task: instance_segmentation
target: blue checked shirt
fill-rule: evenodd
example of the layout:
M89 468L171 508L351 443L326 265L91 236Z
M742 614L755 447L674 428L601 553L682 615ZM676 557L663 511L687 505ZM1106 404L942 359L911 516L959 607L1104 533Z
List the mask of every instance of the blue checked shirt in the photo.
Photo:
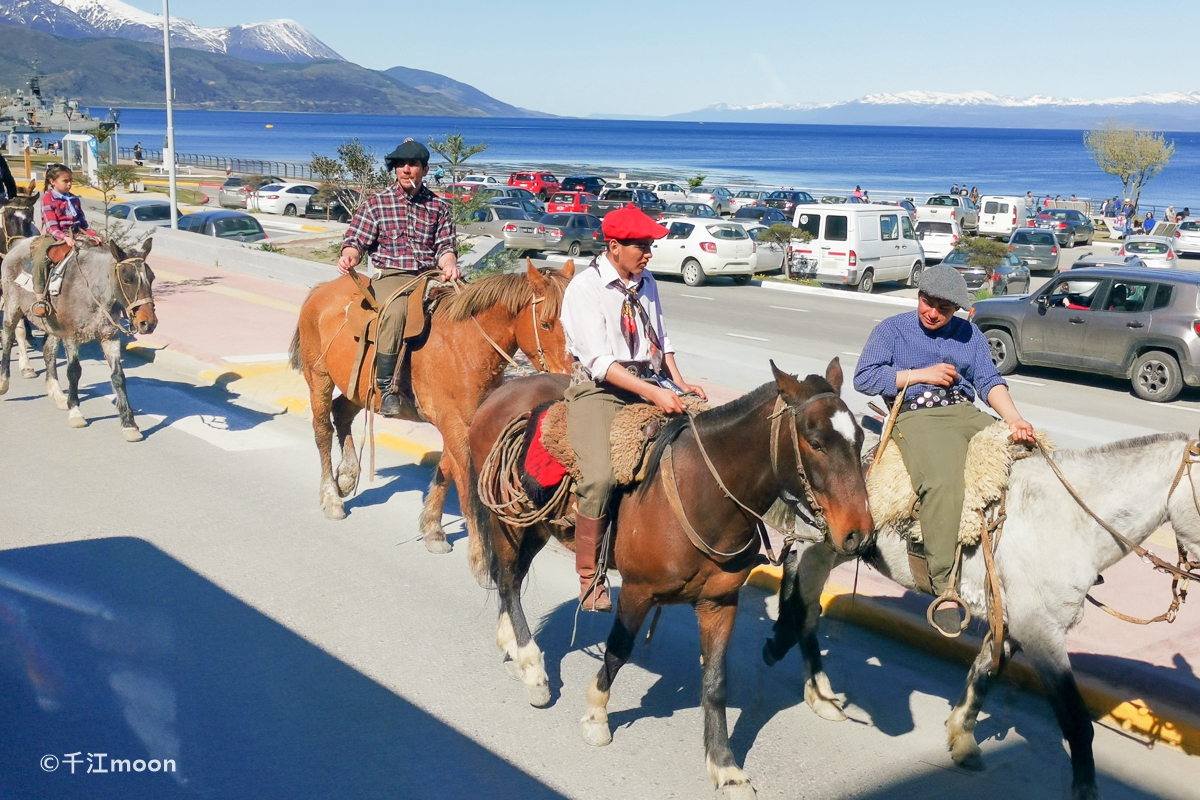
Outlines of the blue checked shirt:
M921 369L941 363L952 364L959 376L953 386L966 394L973 400L978 396L986 401L989 392L997 385L1007 385L996 369L991 359L989 346L982 332L972 323L959 317L954 317L943 327L935 331L926 330L921 324L916 310L888 318L876 326L863 349L855 371L854 384L856 391L869 396L881 395L889 400L897 394L896 373L908 369ZM906 399L914 398L922 392L939 387L923 384L913 384L906 391Z

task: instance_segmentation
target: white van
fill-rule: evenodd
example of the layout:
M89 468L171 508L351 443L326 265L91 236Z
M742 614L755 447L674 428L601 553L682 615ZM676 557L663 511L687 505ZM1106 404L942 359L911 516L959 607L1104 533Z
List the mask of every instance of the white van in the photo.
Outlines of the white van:
M1007 241L1016 229L1026 227L1029 214L1024 196L983 196L980 202L977 234L983 236L992 236Z
M871 204L854 205L805 204L796 207L792 226L813 236L811 241L792 239L792 259L788 272L792 278L813 279L825 284L856 286L861 292L871 292L876 281L904 281L913 287L924 265L924 253L908 214L901 207Z

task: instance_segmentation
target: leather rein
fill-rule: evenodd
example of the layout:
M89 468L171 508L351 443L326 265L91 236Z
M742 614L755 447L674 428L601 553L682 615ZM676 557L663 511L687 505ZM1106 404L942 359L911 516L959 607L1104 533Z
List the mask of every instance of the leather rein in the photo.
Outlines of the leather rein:
M150 280L146 274L145 257L138 256L114 262L111 271L111 280L120 296L114 299L121 305L130 326L123 325L113 317L110 311L111 301L107 304L98 296L90 283L84 270L80 266L79 273L90 295L114 327L128 335L136 334L131 327L133 311L142 306L154 303ZM121 266L132 265L137 277L137 284L133 289L133 297L130 298L129 292L121 279L120 272ZM79 251L77 246L67 258L76 255ZM144 286L145 294L141 294Z
M805 493L803 500L794 497L784 489L784 499L806 523L820 532L820 537L813 539L802 537L795 532L794 522L784 532L785 546L779 557L775 556L767 534L767 520L739 499L729 490L708 453L697 429L695 415L689 412L689 426L694 440L709 472L725 496L753 520L753 530L745 543L735 551L726 552L715 549L690 523L681 499L674 471L672 445L666 445L660 463L660 472L668 502L679 524L695 547L718 562L725 562L743 554L760 540L764 543L773 564L781 563L794 541L824 541L829 532L823 509L816 499L802 462L795 419L807 407L818 400L839 396L832 392L823 392L813 396L796 406L789 405L782 397L777 397L772 415L770 454L773 475L782 486L778 455L780 445L782 416L789 413L793 422L788 426L798 475ZM811 517L804 514L801 502L811 511Z

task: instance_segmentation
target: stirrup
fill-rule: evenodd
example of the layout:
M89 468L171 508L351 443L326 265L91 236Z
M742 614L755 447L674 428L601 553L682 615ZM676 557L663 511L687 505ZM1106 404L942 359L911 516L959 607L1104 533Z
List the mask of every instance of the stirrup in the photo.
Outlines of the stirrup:
M41 300L36 300L31 307L31 313L36 317L41 318L45 318L49 316L51 309L50 304L47 300L43 299Z
M965 631L972 619L971 611L952 586L948 588L930 604L926 613L927 622L936 631L947 638L956 639ZM934 622L936 612L948 603L962 609L963 615L959 630L952 633L947 631Z
M612 603L607 588L606 582L602 575L589 586L581 587L580 598L580 606L587 611L601 613L608 613L612 611Z

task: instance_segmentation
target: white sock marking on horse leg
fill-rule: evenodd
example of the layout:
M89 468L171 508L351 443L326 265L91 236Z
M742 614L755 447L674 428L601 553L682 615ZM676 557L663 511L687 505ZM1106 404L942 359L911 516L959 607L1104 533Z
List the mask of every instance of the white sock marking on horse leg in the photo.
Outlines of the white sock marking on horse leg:
M831 417L830 421L833 428L849 442L852 444L856 441L856 426L853 418L847 411L839 410Z
M539 686L548 683L548 677L544 665L544 655L533 639L524 646L517 648L515 661L522 670L524 683L533 686Z
M710 777L718 789L728 786L741 786L750 784L749 779L739 767L734 766L718 767L706 757L706 764Z
M509 614L506 612L500 613L496 637L496 646L502 650L514 661L518 661L518 649L516 643L516 637Z
M585 723L595 722L607 725L608 717L606 707L610 697L610 693L606 691L602 692L598 688L598 678L594 678L587 690L587 696L588 709L581 721Z

